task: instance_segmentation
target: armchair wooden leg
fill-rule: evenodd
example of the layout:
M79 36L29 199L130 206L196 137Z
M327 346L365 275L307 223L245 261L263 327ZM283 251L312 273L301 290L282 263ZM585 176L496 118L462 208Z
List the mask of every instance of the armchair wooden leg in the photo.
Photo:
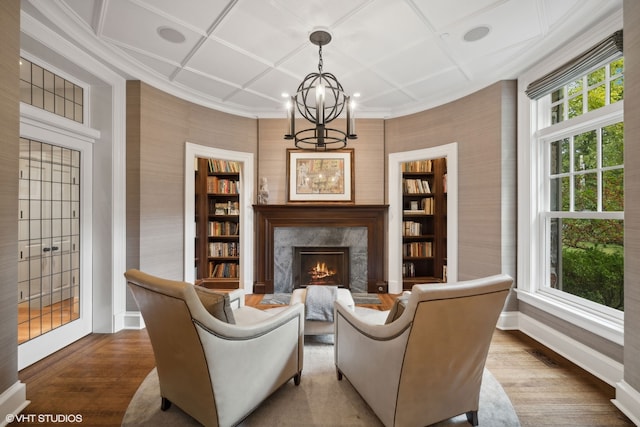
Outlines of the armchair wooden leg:
M473 426L478 426L478 411L470 411L466 413L466 416L469 423Z
M161 410L164 411L168 410L169 409L171 405L171 401L164 397L162 397L161 400Z
M294 384L298 387L301 381L301 372L300 372L295 375L294 374L293 380L294 378Z

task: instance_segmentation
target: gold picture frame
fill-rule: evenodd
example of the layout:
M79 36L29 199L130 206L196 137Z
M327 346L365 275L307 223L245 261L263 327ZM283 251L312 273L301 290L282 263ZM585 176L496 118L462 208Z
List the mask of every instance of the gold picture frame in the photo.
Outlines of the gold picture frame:
M350 149L322 152L309 151L292 149L287 149L287 185L288 202L321 202L354 203L354 150Z

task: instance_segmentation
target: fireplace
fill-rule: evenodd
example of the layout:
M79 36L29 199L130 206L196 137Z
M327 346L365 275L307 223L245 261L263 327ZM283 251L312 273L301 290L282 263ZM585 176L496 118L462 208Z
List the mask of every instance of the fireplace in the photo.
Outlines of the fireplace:
M342 287L349 288L350 277L349 268L349 247L294 247L293 264L292 272L293 274L293 284L294 288L302 288L315 285L332 285Z
M281 251L276 236L278 230L292 229L296 231L297 239L285 239L288 257L292 258L292 246L350 246L350 268L351 280L349 284L351 292L377 292L386 286L385 279L385 228L387 205L316 204L308 203L282 205L253 205L255 216L255 261L254 293L290 292L293 287L291 282L292 274L289 270L292 266L292 261L278 258ZM316 243L314 238L324 233L325 229L334 229L329 234L334 235L336 230L345 230L344 239L340 238L333 242ZM348 244L350 232L345 231L364 228L366 244L362 247L358 245ZM365 263L362 272L356 270L361 260ZM358 280L362 280L362 286L358 285ZM288 286L284 285L284 281L289 281ZM276 272L279 276L276 281Z

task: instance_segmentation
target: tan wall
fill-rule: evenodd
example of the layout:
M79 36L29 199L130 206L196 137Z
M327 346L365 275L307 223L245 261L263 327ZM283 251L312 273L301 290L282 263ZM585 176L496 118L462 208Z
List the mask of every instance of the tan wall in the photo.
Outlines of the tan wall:
M357 123L357 129L358 139L348 141L347 148L354 148L354 158L355 204L383 204L385 191L384 144L384 119L359 119ZM286 127L286 119L259 119L258 124L259 142L258 147L258 171L259 177L267 177L270 194L268 204L281 204L286 203L287 197L286 188L287 148L295 148L294 143L283 138ZM344 120L335 120L337 129L344 128ZM297 128L301 129L305 124L304 120L299 120L295 123Z
M624 17L625 90L625 135L625 290L624 380L640 393L640 265L637 261L640 257L640 207L640 24L640 2L633 0L625 0L623 13Z
M503 267L504 249L515 245L515 225L503 233L502 225L503 217L502 203L508 203L515 210L515 184L504 190L502 184L503 173L512 180L515 173L515 161L503 166L503 152L514 158L516 145L515 128L515 81L500 82L454 102L415 114L385 121L386 154L433 147L454 142L458 143L458 274L460 280L504 272L515 275L515 265Z
M16 251L18 238L17 229L18 195L19 116L19 52L20 0L5 0L0 3L0 37L2 44L0 52L0 123L0 202L0 323L2 327L0 331L0 394L18 381L17 370L17 314L16 303L18 298L17 282L18 276Z
M128 86L128 115L132 120L128 126L129 180L129 197L135 205L128 208L129 229L128 239L130 267L136 266L163 276L178 278L183 276L183 253L184 141L220 148L257 153L256 179L267 177L269 184L269 204L286 204L286 150L295 146L282 138L286 125L285 119L247 119L196 106L138 82L130 82ZM455 141L459 144L459 278L463 279L504 272L503 263L506 257L512 265L516 258L504 256L504 248L513 247L515 228L503 231L504 203L515 199L515 186L505 186L514 194L505 194L501 180L505 172L502 160L505 152L515 153L515 82L501 82L462 99L434 109L397 119L361 119L357 121L358 140L349 141L348 147L354 149L355 165L355 203L360 204L386 204L386 157L391 153L435 146ZM510 173L504 176L513 177L516 164L507 164ZM513 273L515 266L510 265L506 272ZM139 127L134 123L139 115Z
M256 153L257 135L256 120L232 115L198 106L170 95L141 82L127 82L127 118L139 118L139 123L127 122L127 151L131 156L128 161L128 203L138 204L127 208L127 246L134 251L128 258L129 267L137 267L151 273L174 279L182 279L184 275L184 187L185 142L238 151Z

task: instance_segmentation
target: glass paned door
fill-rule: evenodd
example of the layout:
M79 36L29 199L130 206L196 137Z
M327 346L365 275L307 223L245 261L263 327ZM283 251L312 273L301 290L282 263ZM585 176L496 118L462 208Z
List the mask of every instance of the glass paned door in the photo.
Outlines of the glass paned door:
M80 310L80 152L75 150L24 138L20 138L19 162L19 201L18 222L19 226L18 261L18 344L23 343L79 318Z

